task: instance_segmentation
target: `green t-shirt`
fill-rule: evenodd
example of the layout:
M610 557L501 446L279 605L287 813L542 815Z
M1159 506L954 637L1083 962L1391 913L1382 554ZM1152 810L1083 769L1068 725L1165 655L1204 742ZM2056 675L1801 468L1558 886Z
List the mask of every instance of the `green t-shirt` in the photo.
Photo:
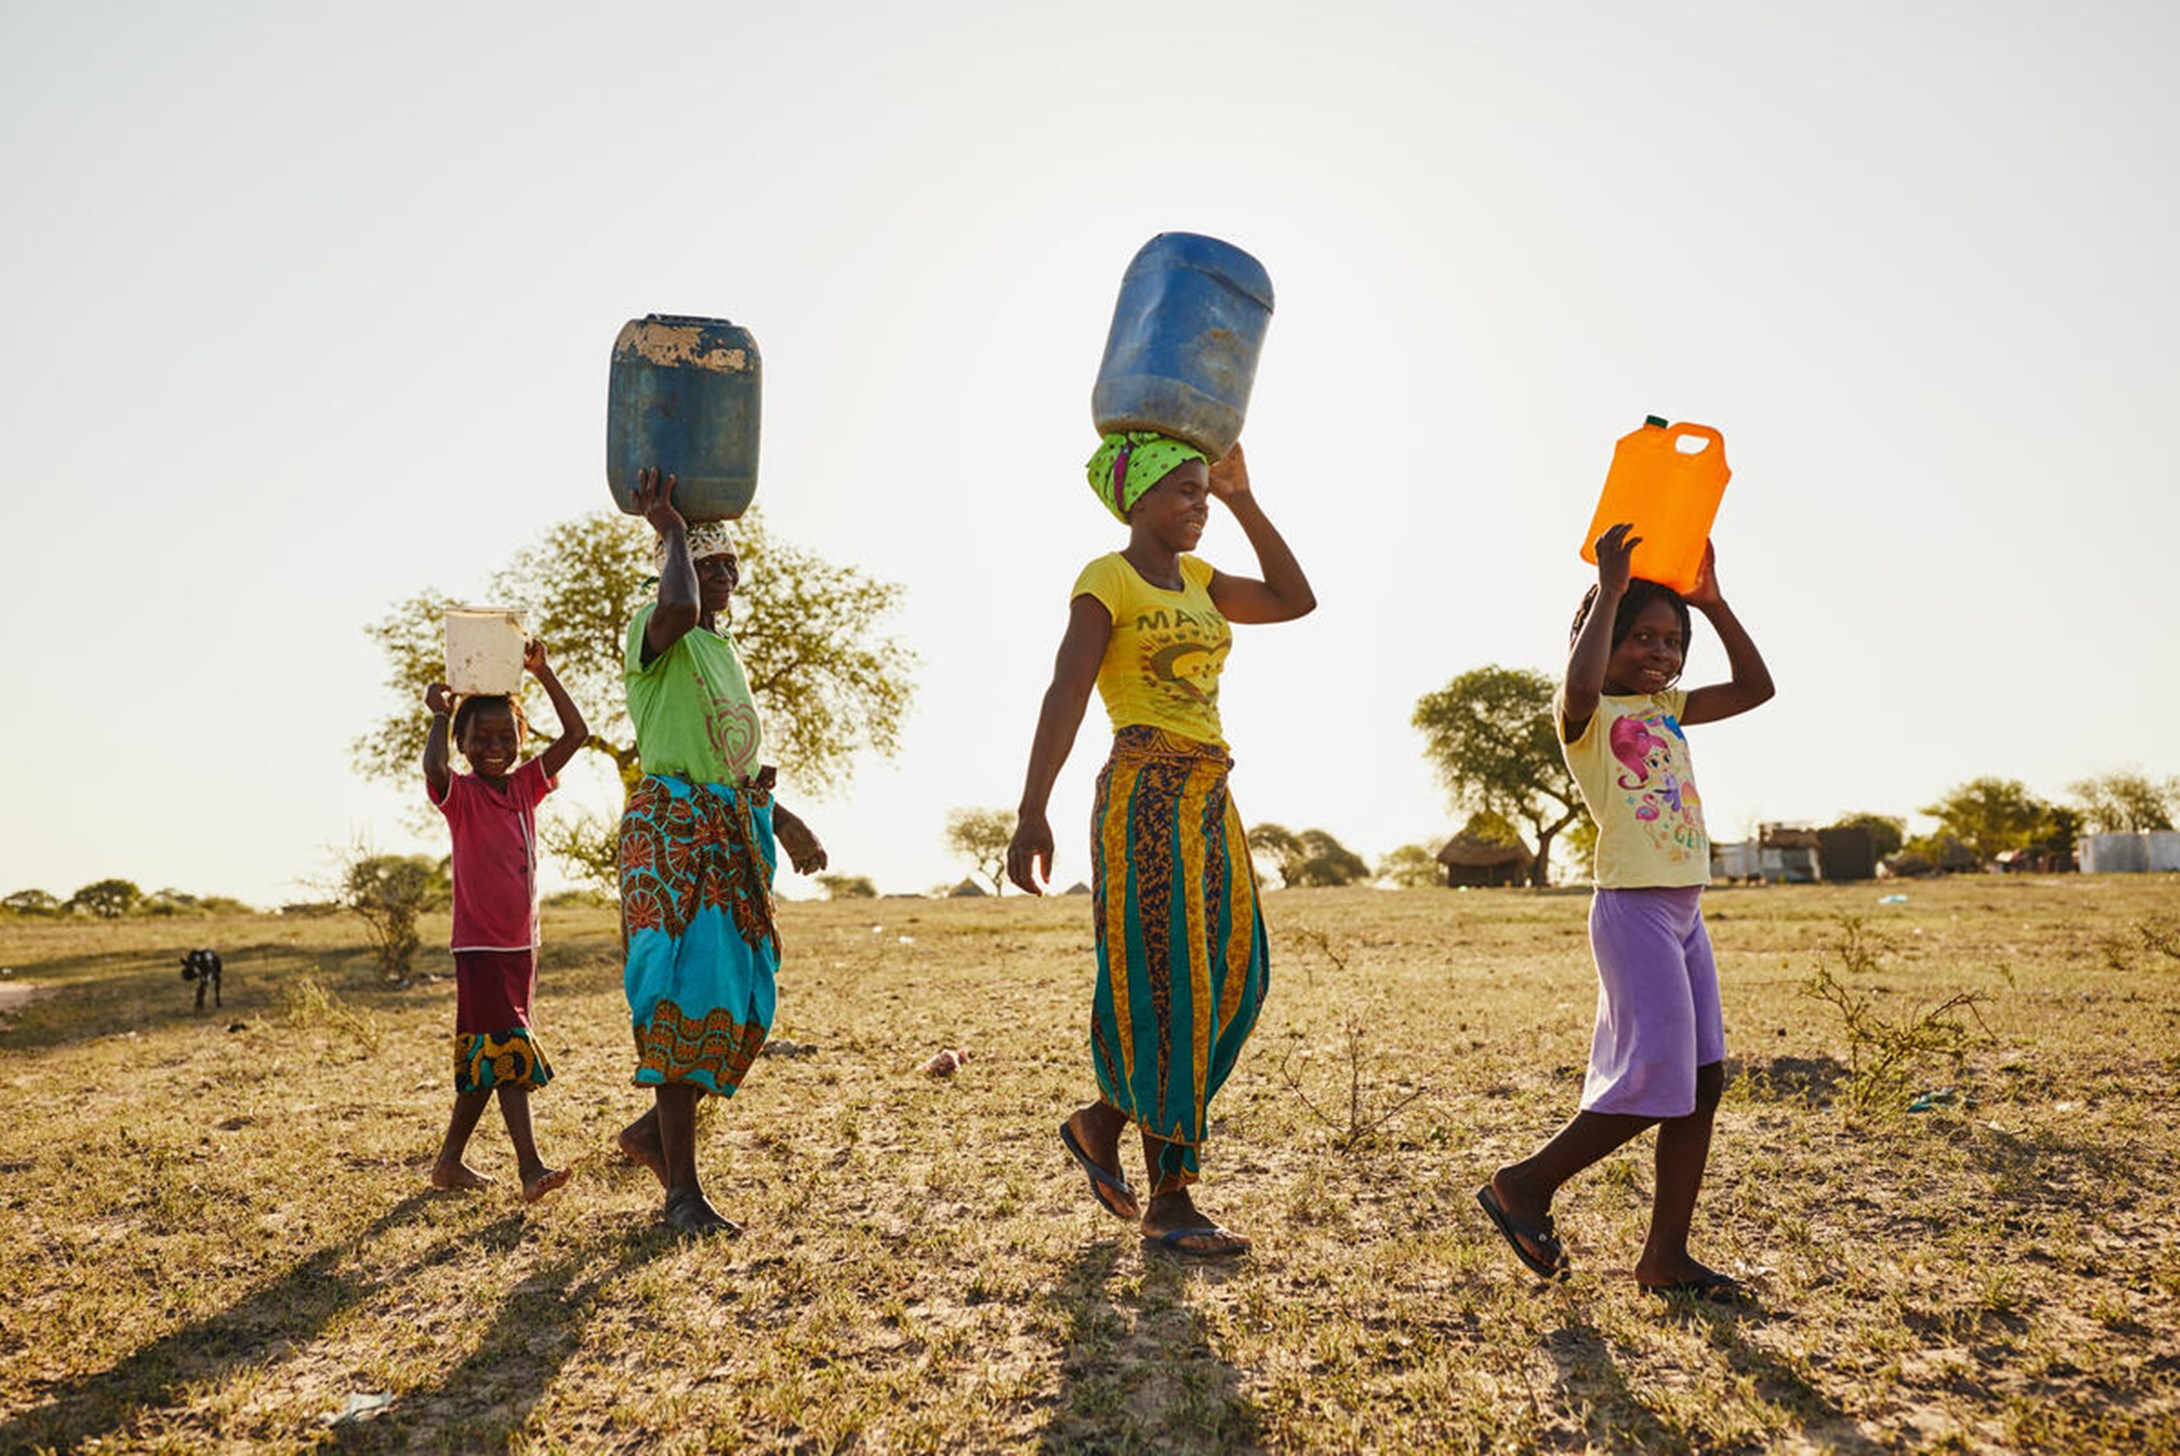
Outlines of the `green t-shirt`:
M645 630L656 604L642 607L632 619L624 645L624 681L642 769L647 773L682 775L694 781L734 785L755 774L760 765L763 734L733 638L695 626L646 668L640 664Z

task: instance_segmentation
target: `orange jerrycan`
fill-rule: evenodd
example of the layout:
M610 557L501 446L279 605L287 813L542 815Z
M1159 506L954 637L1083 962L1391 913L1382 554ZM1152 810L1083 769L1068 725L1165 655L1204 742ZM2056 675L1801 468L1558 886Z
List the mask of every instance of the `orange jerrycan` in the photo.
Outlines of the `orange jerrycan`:
M1720 432L1702 424L1671 424L1654 414L1637 430L1618 439L1602 496L1581 548L1581 559L1596 564L1595 542L1616 522L1633 522L1633 536L1642 538L1632 554L1631 574L1687 593L1697 582L1711 528L1730 474ZM1692 449L1682 449L1684 440L1700 442Z

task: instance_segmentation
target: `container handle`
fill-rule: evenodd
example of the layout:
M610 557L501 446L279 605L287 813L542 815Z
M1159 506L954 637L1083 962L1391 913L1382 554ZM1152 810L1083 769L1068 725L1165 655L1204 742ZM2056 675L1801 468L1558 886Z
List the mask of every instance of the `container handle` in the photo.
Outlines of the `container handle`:
M1708 441L1706 449L1716 448L1721 459L1723 458L1723 441L1721 433L1716 429L1702 425L1684 423L1671 426L1669 431L1677 453L1693 456L1705 454L1706 450L1690 451L1679 451L1679 440L1685 436L1694 436Z

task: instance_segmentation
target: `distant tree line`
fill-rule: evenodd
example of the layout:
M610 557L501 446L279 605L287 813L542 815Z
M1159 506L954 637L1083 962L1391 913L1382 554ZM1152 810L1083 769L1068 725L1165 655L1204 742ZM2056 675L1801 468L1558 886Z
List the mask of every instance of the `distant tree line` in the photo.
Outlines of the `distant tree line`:
M87 883L65 899L39 888L20 889L0 898L0 912L22 918L57 918L75 916L111 920L127 917L174 917L253 913L255 908L234 897L215 895L201 896L166 887L148 893L128 879L110 878Z

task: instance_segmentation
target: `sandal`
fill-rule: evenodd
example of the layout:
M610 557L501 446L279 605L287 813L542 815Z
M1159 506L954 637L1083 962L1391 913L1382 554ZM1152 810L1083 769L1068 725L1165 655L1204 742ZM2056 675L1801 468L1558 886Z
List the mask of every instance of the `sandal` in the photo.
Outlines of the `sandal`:
M1070 1123L1063 1122L1058 1132L1065 1148L1089 1176L1093 1196L1104 1209L1117 1217L1132 1220L1139 1217L1140 1209L1131 1187L1124 1179L1102 1168L1089 1154L1074 1134Z
M1516 1222L1501 1204L1488 1182L1476 1191L1476 1200L1520 1261L1533 1272L1545 1279L1564 1278L1567 1271L1567 1257L1555 1234L1549 1216L1540 1227L1532 1227ZM1532 1246L1543 1253L1532 1252Z

